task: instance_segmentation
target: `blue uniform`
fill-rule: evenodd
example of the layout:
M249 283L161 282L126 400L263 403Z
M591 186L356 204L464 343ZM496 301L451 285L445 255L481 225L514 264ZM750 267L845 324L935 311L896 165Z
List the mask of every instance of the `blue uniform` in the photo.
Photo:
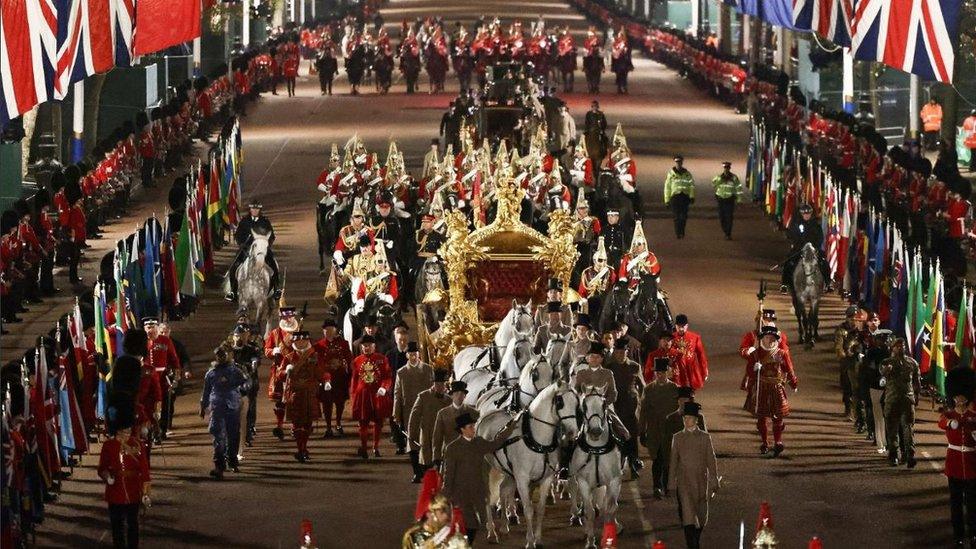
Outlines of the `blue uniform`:
M209 432L214 436L214 461L218 470L225 470L228 464L233 467L237 465L240 434L240 413L242 388L246 388L248 377L233 363L229 362L215 365L209 369L205 377L203 394L201 400L201 410L206 410L209 406L211 413Z

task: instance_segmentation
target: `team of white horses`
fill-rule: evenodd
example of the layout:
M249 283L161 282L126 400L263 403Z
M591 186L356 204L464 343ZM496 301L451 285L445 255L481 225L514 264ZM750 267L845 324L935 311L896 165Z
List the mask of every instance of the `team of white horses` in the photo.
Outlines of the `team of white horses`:
M584 357L573 356L569 336L552 335L541 355L532 352L536 328L531 303L519 304L513 301L513 306L499 326L492 346L471 346L458 353L453 363L454 379L466 382L469 390L466 402L479 410L478 434L490 439L516 414L522 413L518 426L505 445L489 457L491 497L485 515L488 539L497 541L498 533L493 518L496 509L508 516L502 523L502 533L507 533L509 524L517 520L515 491L521 501L526 527L526 548L541 545L542 525L547 497L563 487L571 498L572 522L585 524L587 547L595 547L598 533L595 525L597 512L602 522L615 520L623 473L620 451L614 439L609 419L612 408L604 397L607 387L585 387L579 393L573 389L573 377ZM575 444L569 469L570 475L565 487L556 483L560 449ZM536 488L537 498L531 497Z

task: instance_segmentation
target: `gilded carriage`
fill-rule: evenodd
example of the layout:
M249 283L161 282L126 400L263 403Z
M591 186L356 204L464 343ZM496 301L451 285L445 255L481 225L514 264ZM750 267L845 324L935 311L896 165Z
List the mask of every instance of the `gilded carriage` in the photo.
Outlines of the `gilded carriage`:
M533 303L544 303L548 278L558 278L567 287L578 254L572 240L573 221L567 211L553 212L550 217L548 237L521 222L519 214L523 192L508 174L499 176L495 190L497 210L494 222L470 232L467 217L457 210L446 213L448 236L439 253L444 261L448 277L448 310L439 330L431 336L429 354L435 366L449 368L457 352L467 346L489 344L499 324L511 307L513 298L523 303L531 299Z

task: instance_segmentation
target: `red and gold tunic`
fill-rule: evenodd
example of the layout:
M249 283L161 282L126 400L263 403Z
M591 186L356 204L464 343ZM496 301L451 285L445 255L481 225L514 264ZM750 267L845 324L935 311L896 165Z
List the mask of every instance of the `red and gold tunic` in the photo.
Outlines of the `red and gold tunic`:
M150 472L148 454L142 442L135 437L130 437L123 442L112 436L103 444L100 455L98 467L98 474L103 475L107 474L114 478L113 484L106 483L104 497L107 504L137 504L142 500L144 485L150 481Z
M690 387L697 391L702 388L708 376L708 362L700 335L687 329L683 335L675 331L672 337L672 348L678 352L674 364L674 382L680 387Z
M286 418L297 426L310 426L319 415L318 394L319 384L331 379L329 374L325 372L320 354L310 345L305 351L291 348L282 353L282 363L286 369L282 400L286 407Z
M360 355L354 360L350 385L353 419L360 421L382 422L392 414L392 391L393 379L391 370L385 356L379 353L374 353L369 355ZM385 389L385 395L381 396L376 393L381 388Z
M332 388L327 396L333 401L344 401L349 399L349 383L353 358L348 343L341 337L330 340L323 338L316 343L315 348L321 358L325 370L331 377Z
M278 327L270 331L265 341L264 348L265 357L271 359L268 389L268 395L271 400L281 400L285 374L282 360L284 355L288 348L288 344L285 341L285 331ZM277 355L274 352L276 348L280 351Z
M794 372L789 350L777 349L774 353L760 348L750 354L749 362L747 366L747 378L743 389L748 393L743 408L757 417L775 417L779 418L789 416L790 408L785 387L787 383L793 388L797 388L798 380ZM762 366L757 371L757 364Z

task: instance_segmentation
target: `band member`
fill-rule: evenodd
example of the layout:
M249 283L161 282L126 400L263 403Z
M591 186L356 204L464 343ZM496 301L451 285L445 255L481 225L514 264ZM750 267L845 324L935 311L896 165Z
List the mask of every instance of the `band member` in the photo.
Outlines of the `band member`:
M268 390L268 395L274 404L274 411L276 418L276 427L272 430L273 435L282 440L284 439L283 423L285 418L285 406L282 400L284 383L286 375L283 360L283 354L291 345L292 334L299 329L299 321L294 307L279 307L279 326L270 331L264 342L264 351L265 357L271 360Z
M176 385L184 376L181 363L174 344L170 338L159 333L159 320L155 317L144 317L143 326L149 338L146 361L153 369L158 380L162 394L162 406L156 436L157 440L163 440L168 436L172 423L176 394Z
M967 368L958 368L949 372L945 380L946 402L941 411L938 426L944 431L948 444L945 460L944 473L948 482L951 519L955 547L964 547L968 525L970 538L976 533L976 445L974 445L974 433L976 433L976 412L972 405L974 382L972 371Z
M796 391L798 380L795 374L789 351L779 348L779 330L771 325L761 328L759 348L752 352L749 359L747 379L741 387L748 394L743 408L751 413L757 418L757 427L761 440L760 453L765 454L769 451L767 419L772 421L774 443L773 457L780 455L784 448L782 438L785 417L790 414L790 408L784 384L788 384Z
M379 446L384 421L391 415L392 399L390 393L393 381L391 372L385 356L377 352L374 338L368 334L360 338L361 354L354 359L350 385L353 419L359 422L360 447L357 454L364 459L368 457L367 446L370 424L374 427L372 444L374 457L380 457Z

